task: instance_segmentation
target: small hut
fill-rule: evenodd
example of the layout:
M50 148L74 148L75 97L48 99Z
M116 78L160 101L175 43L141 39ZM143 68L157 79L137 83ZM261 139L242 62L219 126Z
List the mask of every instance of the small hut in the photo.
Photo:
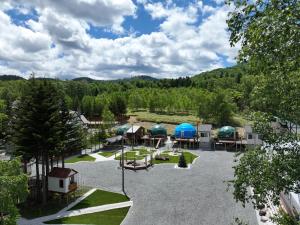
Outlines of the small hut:
M140 144L142 143L142 139L145 134L145 128L141 126L136 125L132 125L126 132L126 139L128 144L134 144L132 145Z
M209 143L211 139L211 137L212 125L210 124L201 124L199 127L199 141L203 143Z
M62 168L54 167L48 176L48 189L49 191L58 193L65 194L72 192L76 190L78 186L77 183L77 176L78 172L76 170L68 168Z
M262 143L262 141L259 134L255 133L250 125L246 125L244 128L245 132L245 138L247 142L247 145L261 145Z

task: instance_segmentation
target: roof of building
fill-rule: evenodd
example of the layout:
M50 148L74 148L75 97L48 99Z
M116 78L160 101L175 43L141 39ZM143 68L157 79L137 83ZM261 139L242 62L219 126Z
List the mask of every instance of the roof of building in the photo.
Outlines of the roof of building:
M212 129L212 125L210 124L201 124L199 127L199 131L202 132L207 131L211 131Z
M122 140L123 138L123 136L122 135L118 135L110 138L107 138L106 141L110 143L115 143Z
M151 134L152 135L167 135L167 131L165 127L161 124L156 124L152 126L149 130L149 131Z
M124 135L125 132L130 128L130 124L125 124L120 126L119 126L116 131L116 134L119 135Z
M79 173L76 170L68 168L64 168L54 167L51 171L48 176L50 177L65 178L72 176L74 176L72 175Z
M88 120L87 119L84 115L80 115L80 117L83 123L88 124L90 124L90 121Z
M141 127L142 126L134 125L130 127L126 132L127 133L136 133Z

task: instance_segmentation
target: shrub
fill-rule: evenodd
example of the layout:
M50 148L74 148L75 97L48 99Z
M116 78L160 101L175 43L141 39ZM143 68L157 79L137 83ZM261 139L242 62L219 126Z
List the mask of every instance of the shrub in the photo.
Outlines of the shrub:
M187 168L187 164L183 153L182 153L179 158L178 167L185 168Z

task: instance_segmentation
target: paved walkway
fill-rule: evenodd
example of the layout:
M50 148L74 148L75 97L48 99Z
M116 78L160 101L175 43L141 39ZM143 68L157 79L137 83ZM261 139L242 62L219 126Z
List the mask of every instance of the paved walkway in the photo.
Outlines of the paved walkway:
M75 201L63 209L58 212L58 213L47 216L41 217L35 219L29 220L22 218L18 220L18 225L43 225L45 221L53 220L66 217L77 216L86 214L99 212L104 211L121 208L127 207L131 207L134 203L132 201L120 202L121 203L108 204L99 206L80 209L76 210L73 210L67 211L71 208L87 197L95 191L98 189L94 188L86 193Z
M193 153L200 156L194 163L191 169L187 170L182 170L174 169L174 164L164 164L156 165L148 170L134 171L125 170L125 187L127 194L134 203L122 224L123 225L229 225L233 222L235 217L239 217L249 224L254 225L258 224L254 208L248 205L244 209L241 204L236 203L231 192L226 192L227 186L225 181L233 178L233 164L234 153L219 151L193 151ZM80 163L69 165L78 171L84 179L84 184L105 190L119 192L121 191L121 169L118 168L118 161L107 161L103 162L97 162L90 164Z

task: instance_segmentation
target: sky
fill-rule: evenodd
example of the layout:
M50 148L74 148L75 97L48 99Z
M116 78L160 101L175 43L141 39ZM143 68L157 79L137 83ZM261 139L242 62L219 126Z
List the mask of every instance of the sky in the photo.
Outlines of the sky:
M12 74L27 77L32 73L38 76L65 79L70 79L78 77L87 77L104 80L115 79L140 75L148 75L157 78L175 78L181 76L190 76L205 71L234 65L239 46L230 47L226 21L227 15L230 9L222 0L167 0L161 1L151 0L14 0L0 0L0 74Z

